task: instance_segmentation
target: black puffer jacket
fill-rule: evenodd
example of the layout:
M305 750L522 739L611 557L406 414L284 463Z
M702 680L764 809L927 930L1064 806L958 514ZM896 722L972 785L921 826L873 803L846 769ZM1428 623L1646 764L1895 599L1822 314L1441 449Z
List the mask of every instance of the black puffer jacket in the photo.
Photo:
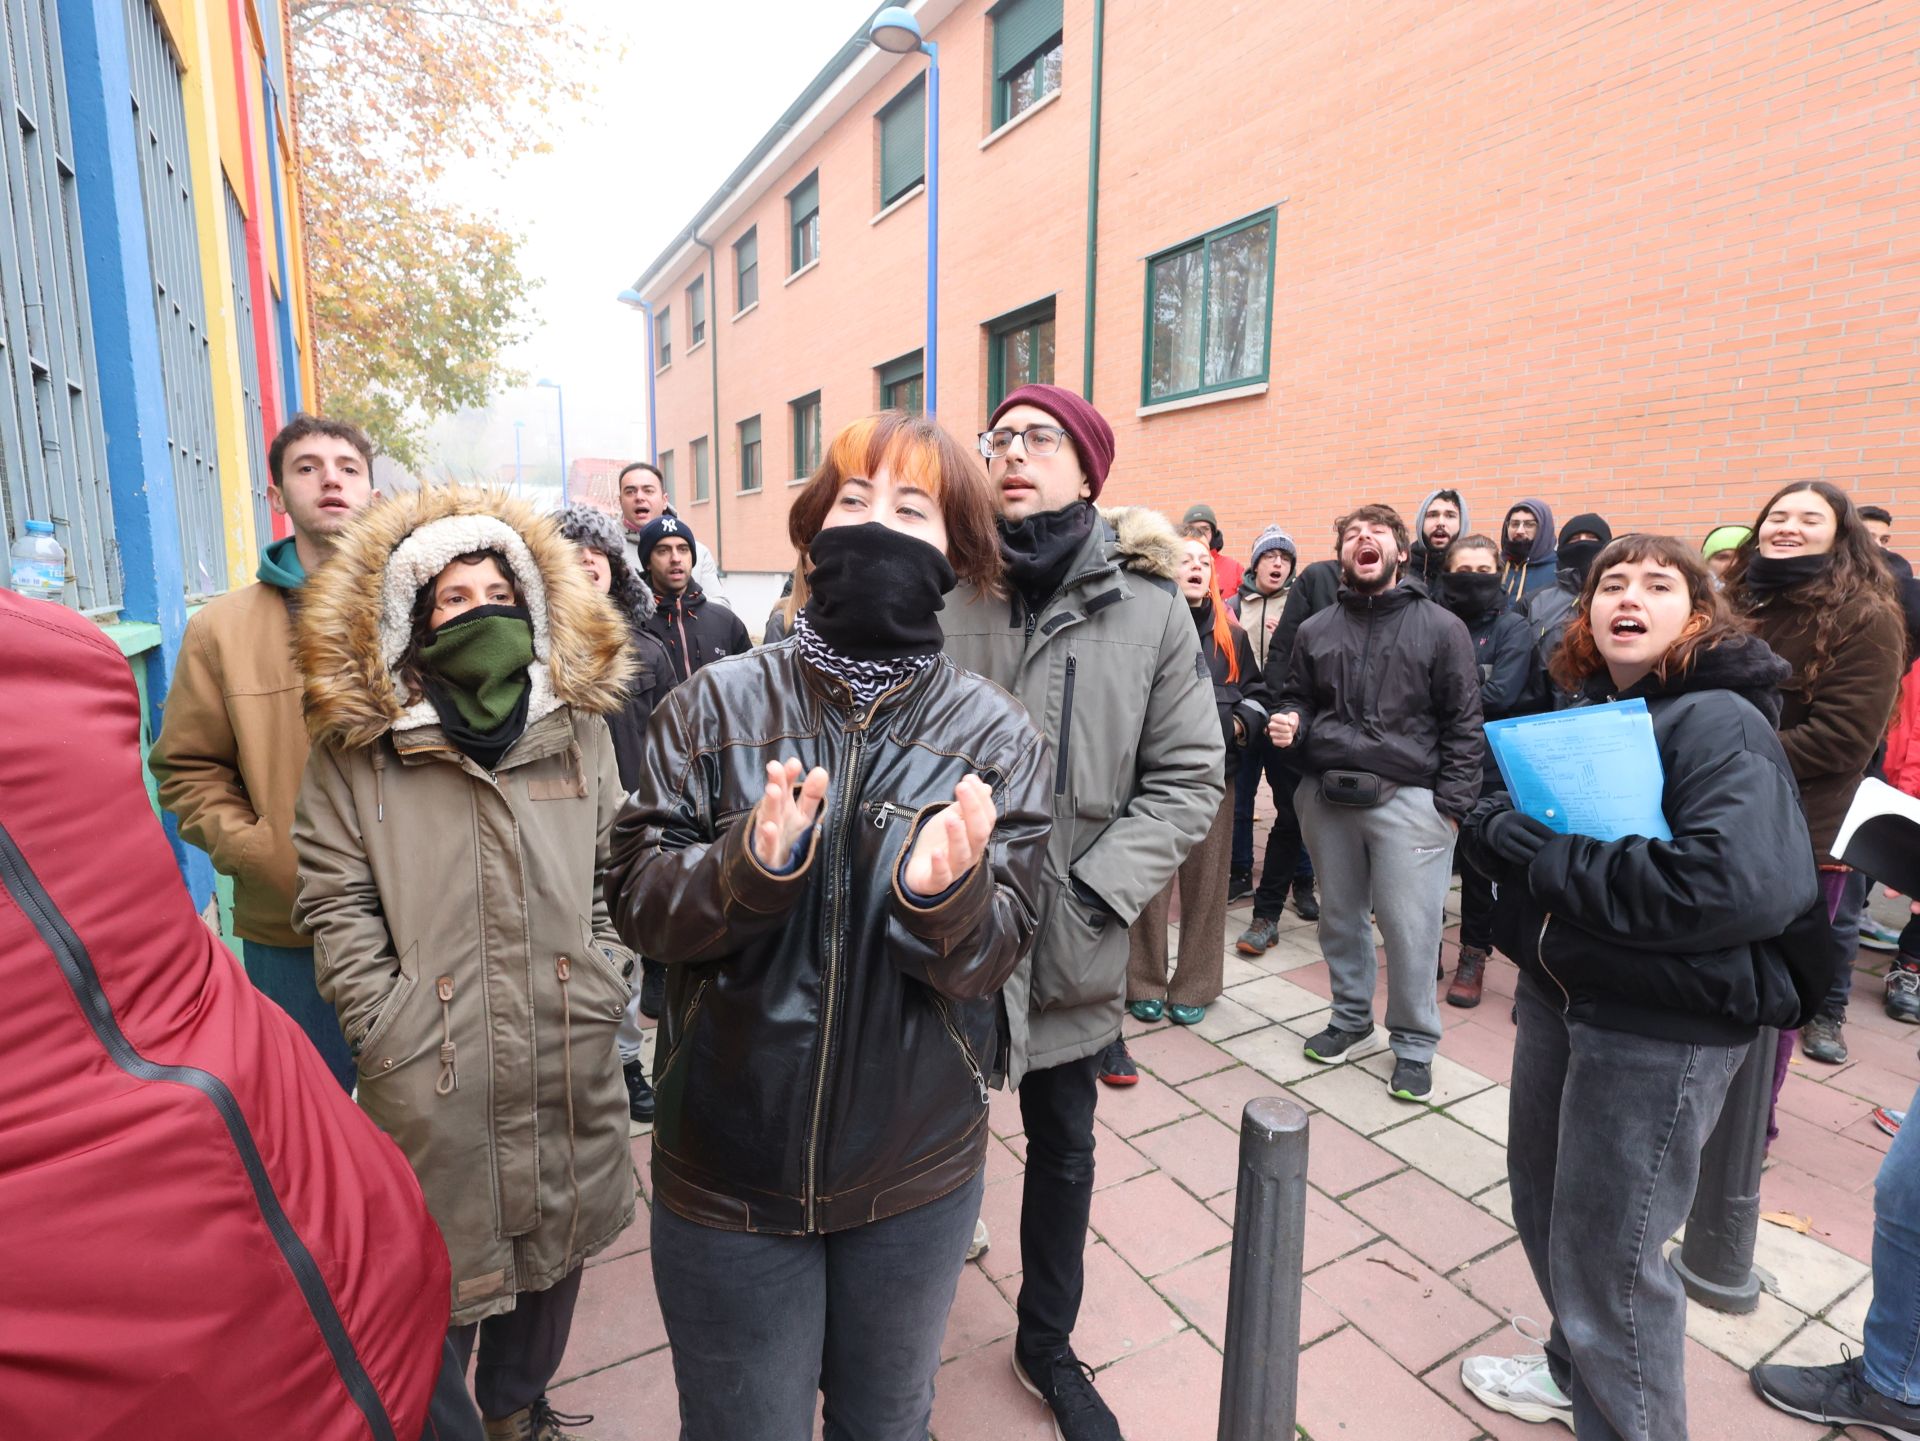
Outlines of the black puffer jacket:
M752 648L751 638L739 618L724 604L709 599L697 584L690 584L687 590L675 597L655 596L655 608L644 627L661 641L672 661L675 681L683 681L707 664L727 656L744 654Z
M670 969L655 1068L659 1100L652 1155L658 1199L682 1217L722 1228L788 1234L838 1231L908 1210L947 1194L979 1170L987 1151L987 1086L998 1056L998 991L1032 944L1050 829L1051 771L1046 743L1010 695L944 659L865 710L854 710L844 686L803 660L795 640L711 665L672 692L651 723L642 779L616 826L606 895L619 931ZM930 907L906 900L899 875L917 828L970 771L991 784L1000 814L987 859ZM765 789L767 762L789 758L828 769L832 788L798 871L770 873L749 852L749 816Z
M1341 584L1340 565L1335 559L1311 562L1297 576L1291 585L1282 615L1267 647L1263 671L1269 695L1277 698L1285 689L1289 674L1292 649L1299 629L1306 620L1335 604Z
M612 736L621 788L629 792L637 785L644 753L646 728L652 714L677 682L672 660L661 640L643 625L630 620L631 641L637 665L624 708L605 717Z
M1484 774L1480 674L1468 630L1458 618L1429 598L1418 581L1407 580L1376 596L1340 589L1337 606L1311 618L1297 633L1287 684L1272 706L1275 712L1295 711L1301 726L1289 753L1309 776L1333 770L1364 770L1391 782L1433 789L1436 808L1450 819L1461 820L1479 799Z
M1764 1025L1793 1025L1799 1008L1791 978L1778 958L1752 946L1783 934L1819 892L1812 846L1787 758L1773 727L1788 666L1757 638L1742 636L1700 654L1690 672L1661 682L1652 676L1615 698L1603 671L1582 697L1587 702L1639 697L1648 701L1665 778L1662 808L1674 837L1671 842L1631 837L1608 843L1581 836L1554 836L1523 870L1492 854L1483 841L1486 820L1508 806L1504 792L1477 808L1463 829L1462 847L1473 864L1500 883L1494 930L1496 944L1573 1018L1606 1028L1693 1044L1739 1045Z

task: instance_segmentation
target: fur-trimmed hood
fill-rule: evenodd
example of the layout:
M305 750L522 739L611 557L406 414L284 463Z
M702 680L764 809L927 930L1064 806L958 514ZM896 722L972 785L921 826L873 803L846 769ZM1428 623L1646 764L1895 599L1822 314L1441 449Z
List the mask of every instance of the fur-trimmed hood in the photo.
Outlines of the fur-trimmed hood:
M1174 581L1181 554L1181 540L1165 516L1145 506L1100 508L1099 516L1113 536L1110 555L1127 571L1167 581Z
M336 542L334 553L305 584L295 635L295 655L303 676L306 723L312 740L351 749L370 745L384 733L438 723L430 701L409 702L396 670L410 640L412 607L419 591L455 557L482 548L504 554L526 599L535 638L528 725L563 705L591 713L610 713L622 706L632 667L627 624L587 580L574 549L552 521L523 502L488 490L458 486L426 488L377 502L355 517Z

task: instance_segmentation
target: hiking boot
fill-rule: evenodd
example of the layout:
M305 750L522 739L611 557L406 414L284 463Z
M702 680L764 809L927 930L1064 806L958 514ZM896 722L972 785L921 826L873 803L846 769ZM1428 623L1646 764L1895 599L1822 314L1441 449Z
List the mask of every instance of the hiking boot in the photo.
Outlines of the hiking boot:
M1432 1072L1430 1063L1424 1063L1398 1057L1388 1088L1391 1095L1398 1099L1413 1102L1426 1102L1432 1094Z
M1227 900L1230 905L1251 896L1255 890L1250 872L1232 871L1230 874L1227 893Z
M642 1015L650 1019L658 1019L662 1012L664 1001L665 967L663 963L647 961L642 959L642 980L640 996L640 1010Z
M1128 1002L1127 1009L1134 1018L1142 1022L1153 1023L1163 1019L1165 1008L1164 1002L1156 997Z
M592 1423L594 1415L571 1416L555 1411L544 1396L540 1396L531 1405L505 1418L483 1420L484 1441L589 1441L578 1433L564 1428L585 1426Z
M1292 898L1296 913L1303 920L1312 922L1320 920L1320 907L1315 894L1315 882L1311 876L1296 877L1292 886Z
M1278 927L1277 918L1256 916L1236 941L1236 949L1241 955L1258 956L1277 945Z
M1167 1014L1170 1021L1181 1026L1194 1026L1199 1024L1205 1019L1205 1007L1182 1005L1169 1002L1167 1006Z
M990 1236L984 1219L976 1219L973 1236L966 1253L965 1260L970 1262L976 1260L990 1249Z
M1324 1064L1334 1064L1375 1054L1386 1048L1387 1040L1375 1026L1363 1032L1349 1032L1330 1024L1303 1044L1303 1052L1308 1058Z
M1866 1428L1897 1441L1920 1441L1920 1406L1904 1404L1882 1394L1866 1381L1862 1357L1851 1357L1826 1366L1759 1365L1749 1372L1754 1390L1765 1402L1787 1413L1824 1426Z
M1480 1355L1463 1358L1459 1376L1465 1389L1490 1408L1528 1422L1541 1423L1557 1421L1572 1431L1573 1414L1570 1402L1552 1378L1545 1353L1516 1356Z
M656 1116L656 1095L647 1078L644 1062L636 1059L623 1065L623 1073L629 1098L630 1117L634 1122L651 1123Z
M1880 922L1868 915L1863 915L1858 931L1858 944L1864 948L1882 952L1893 952L1898 951L1901 931Z
M1139 1075L1123 1039L1115 1039L1101 1054L1098 1073L1098 1079L1109 1086L1122 1087L1138 1084Z
M1910 1024L1920 1024L1920 960L1901 953L1887 971L1884 1004L1885 1013L1894 1020Z
M1123 1441L1117 1421L1094 1387L1092 1370L1067 1347L1050 1357L1026 1354L1016 1345L1012 1362L1017 1381L1051 1410L1055 1436L1060 1441Z
M1809 1059L1832 1065L1842 1064L1849 1058L1843 1031L1844 1015L1815 1014L1801 1030L1801 1042L1803 1053Z
M1474 1008L1481 1002L1484 980L1484 969L1490 954L1485 949L1463 945L1460 949L1459 960L1454 979L1444 997L1448 1004L1460 1008Z

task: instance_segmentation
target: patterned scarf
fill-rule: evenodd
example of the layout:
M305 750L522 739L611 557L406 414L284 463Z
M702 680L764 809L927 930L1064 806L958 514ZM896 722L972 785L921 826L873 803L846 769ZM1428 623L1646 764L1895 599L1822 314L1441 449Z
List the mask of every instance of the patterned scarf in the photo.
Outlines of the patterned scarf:
M796 616L793 633L804 660L818 670L848 686L858 707L867 707L887 691L915 677L939 661L940 652L909 654L882 660L863 660L855 659L832 647L811 624L803 607Z

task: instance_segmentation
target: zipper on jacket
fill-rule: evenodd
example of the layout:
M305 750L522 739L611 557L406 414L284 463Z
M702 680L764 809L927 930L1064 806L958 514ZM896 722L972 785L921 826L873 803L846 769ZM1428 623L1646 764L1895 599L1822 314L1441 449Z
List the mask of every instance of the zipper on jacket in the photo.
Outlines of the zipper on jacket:
M873 816L872 824L875 829L883 829L896 814L905 814L905 808L890 801L877 804L870 802L864 804L863 810Z
M181 1085L204 1096L218 1113L243 1167L264 1222L315 1321L350 1399L364 1418L375 1441L398 1441L381 1397L359 1356L313 1255L293 1225L273 1187L258 1146L233 1091L220 1078L199 1067L156 1063L139 1054L119 1025L83 942L65 919L5 827L0 824L0 888L10 894L53 955L95 1037L117 1068L141 1081Z
M947 1032L957 1046L975 1085L982 1106L989 1105L988 1087L974 1056L952 1017L945 998L934 992L935 1003Z
M657 1078L663 1079L684 1047L694 1021L711 981L710 976L700 981L683 1017L679 1019L678 1026L669 1038L668 1051L656 1069Z
M1536 958L1543 972L1551 979L1560 990L1563 997L1563 1014L1570 1011L1571 997L1566 987L1547 965L1544 956L1544 938L1553 914L1549 911L1545 914L1536 938Z
M1055 794L1064 795L1067 791L1070 774L1070 764L1072 733L1072 720L1077 667L1077 656L1069 653L1066 662L1060 730L1061 738L1057 760Z
M440 1047L440 1073L436 1083L436 1093L442 1096L450 1095L457 1087L456 1050L451 1024L451 1003L454 993L454 984L450 975L440 975L435 982L436 994L441 1004L443 1025L443 1041Z

